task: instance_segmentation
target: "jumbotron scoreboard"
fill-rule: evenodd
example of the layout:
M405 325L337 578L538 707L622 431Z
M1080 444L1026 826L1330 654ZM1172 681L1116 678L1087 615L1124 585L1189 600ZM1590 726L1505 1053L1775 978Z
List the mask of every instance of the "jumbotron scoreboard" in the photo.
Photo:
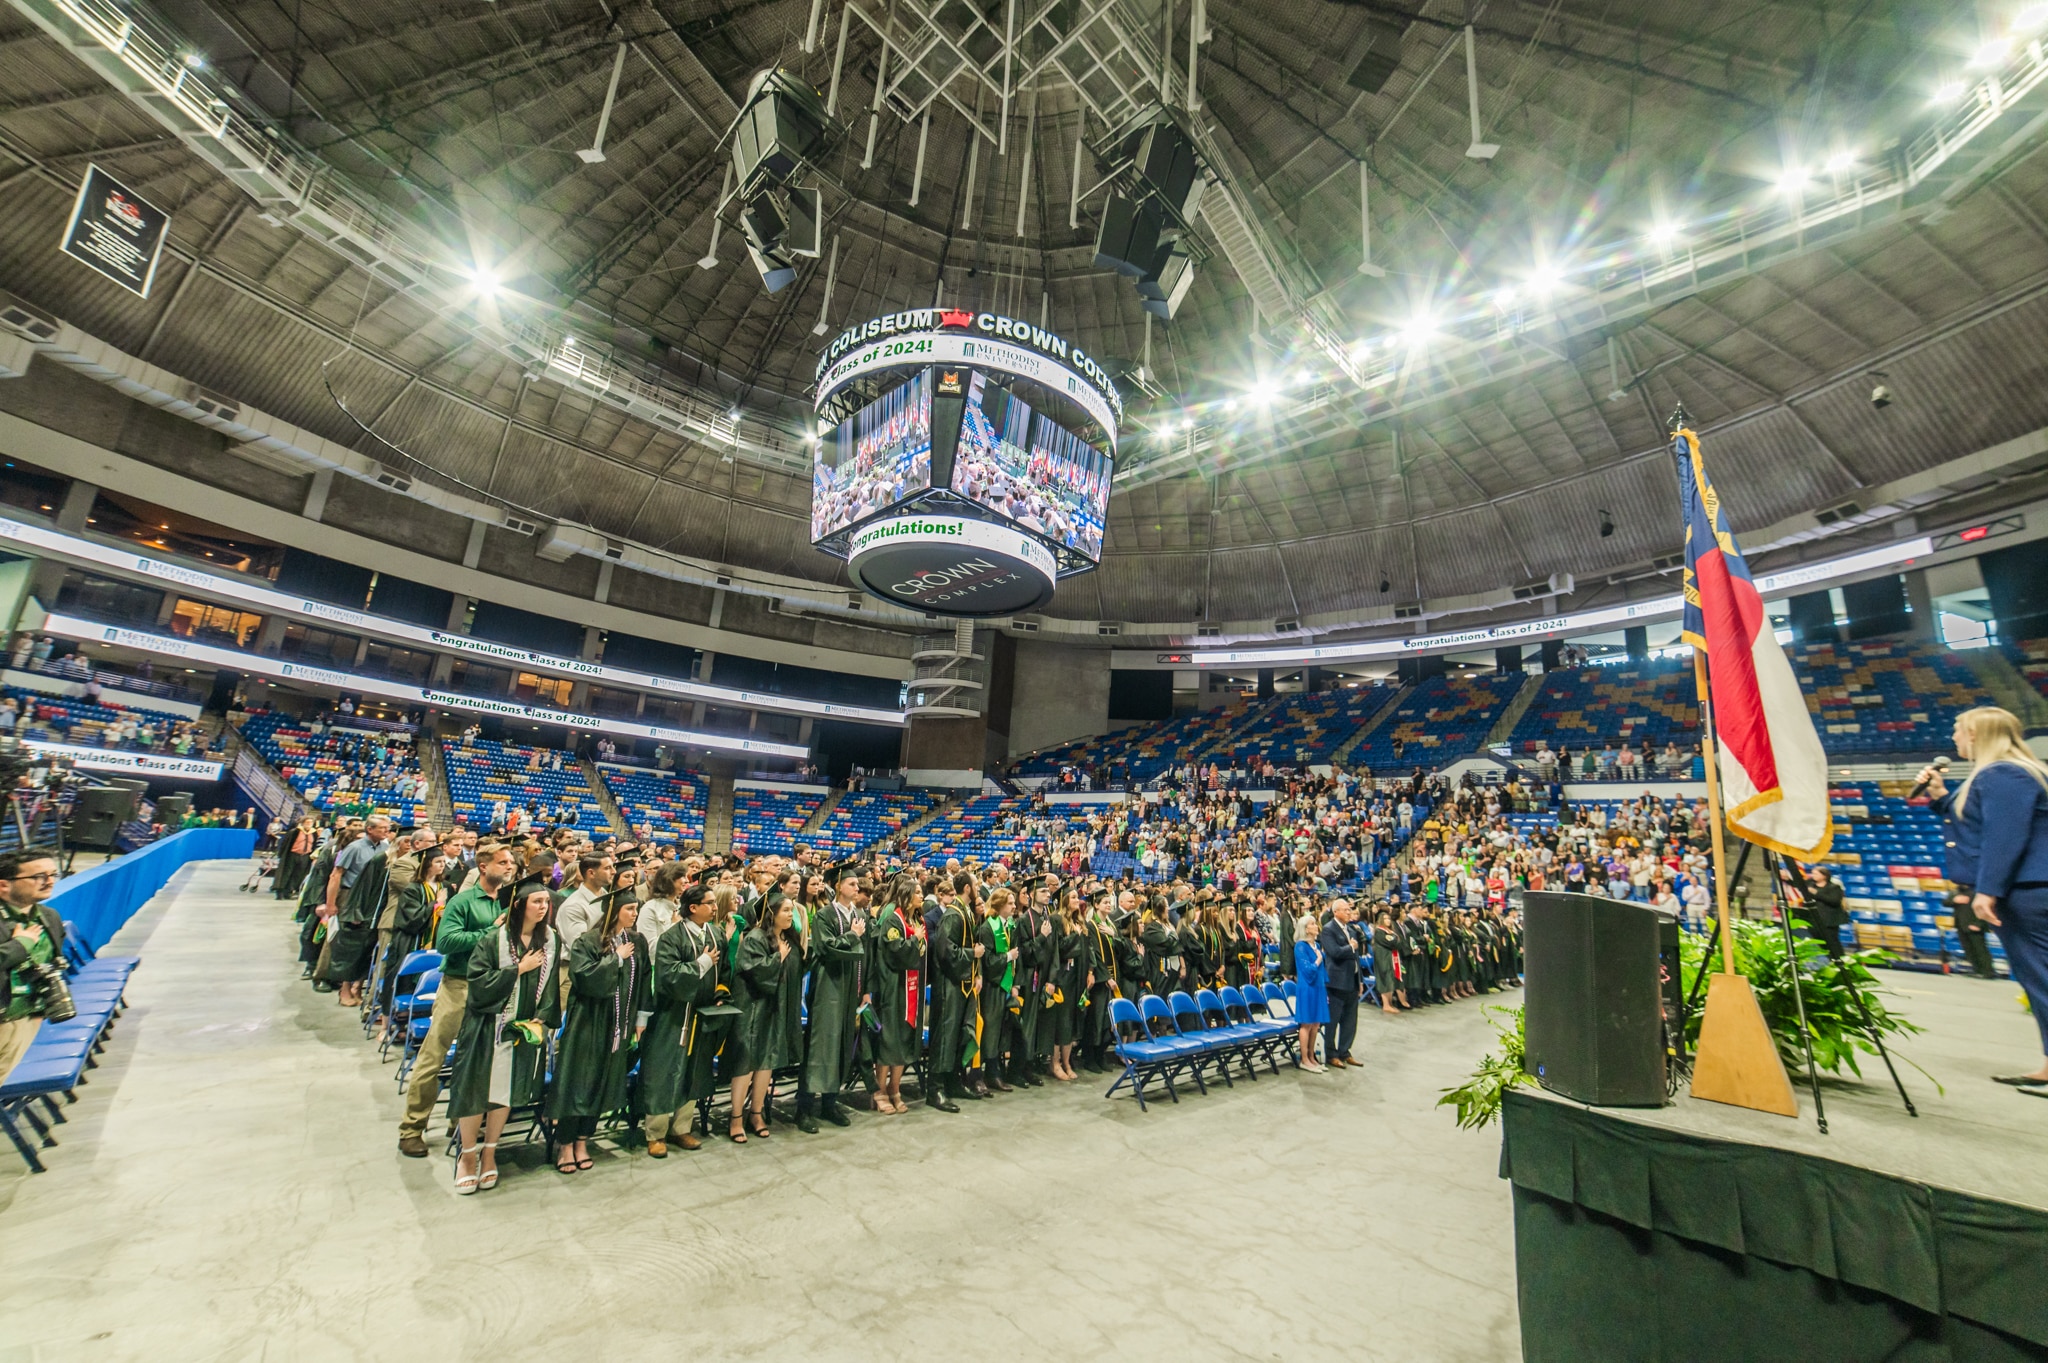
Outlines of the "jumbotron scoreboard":
M1066 339L1026 322L986 312L932 308L889 314L849 328L830 343L818 363L811 539L815 547L847 561L852 582L879 599L937 615L988 617L1033 610L1049 602L1059 579L1097 567L1101 556L1122 400L1104 365Z

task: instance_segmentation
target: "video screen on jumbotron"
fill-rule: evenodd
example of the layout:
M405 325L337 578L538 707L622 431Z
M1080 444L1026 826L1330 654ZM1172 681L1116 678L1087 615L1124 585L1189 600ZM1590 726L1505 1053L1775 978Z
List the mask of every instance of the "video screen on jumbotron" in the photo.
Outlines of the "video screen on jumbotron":
M812 527L814 541L864 519L931 485L932 399L930 372L925 370L852 415L820 439L815 454Z
M1100 559L1112 468L1110 459L1030 406L978 370L969 378L959 440L954 459L950 490L1096 562Z

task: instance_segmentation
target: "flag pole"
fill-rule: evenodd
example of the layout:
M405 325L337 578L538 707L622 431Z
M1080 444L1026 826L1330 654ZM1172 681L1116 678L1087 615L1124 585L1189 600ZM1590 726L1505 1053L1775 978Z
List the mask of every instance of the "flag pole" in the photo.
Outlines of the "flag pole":
M1695 643L1694 671L1701 716L1701 748L1705 768L1711 853L1722 958L1721 969L1710 973L1699 1042L1693 1059L1691 1096L1796 1118L1798 1109L1788 1074L1749 981L1737 969L1727 881L1724 824L1708 660L1704 648ZM1673 411L1669 429L1674 443L1682 432L1696 446L1683 405ZM1710 972L1710 964L1702 961L1702 972Z
M1696 688L1702 723L1701 745L1708 799L1708 814L1716 905L1720 931L1723 973L1736 974L1733 935L1729 914L1729 892L1725 872L1726 863L1725 840L1717 767L1717 755L1707 660L1704 650L1694 649L1694 664Z

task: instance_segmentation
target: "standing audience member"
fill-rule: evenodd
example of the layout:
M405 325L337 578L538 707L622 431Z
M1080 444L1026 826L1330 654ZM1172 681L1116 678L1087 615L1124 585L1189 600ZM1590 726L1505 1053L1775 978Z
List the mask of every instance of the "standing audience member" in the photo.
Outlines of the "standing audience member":
M1351 1056L1351 1046L1356 1034L1360 994L1359 989L1358 952L1349 927L1355 916L1351 900L1340 898L1332 902L1329 920L1323 926L1317 939L1325 961L1325 989L1330 1030L1327 1048L1327 1065L1333 1069L1357 1065Z
M42 902L55 887L58 864L47 854L30 847L0 854L0 977L6 981L7 994L0 1012L0 1084L4 1082L40 1031L48 1000L36 977L38 971L53 964L62 967L63 923L57 913Z
M1297 988L1295 1007L1301 1068L1312 1073L1324 1073L1324 1067L1316 1061L1316 1044L1321 1025L1329 1020L1326 963L1318 939L1318 928L1313 915L1302 914L1295 924L1295 976Z
M433 1010L429 1030L418 1052L406 1091L406 1104L399 1131L399 1150L409 1158L425 1158L429 1152L424 1140L427 1125L439 1097L442 1062L458 1036L466 1012L468 976L472 951L499 918L498 894L514 879L514 860L510 847L487 845L479 850L479 879L448 902L434 937L435 949L443 955L442 977Z

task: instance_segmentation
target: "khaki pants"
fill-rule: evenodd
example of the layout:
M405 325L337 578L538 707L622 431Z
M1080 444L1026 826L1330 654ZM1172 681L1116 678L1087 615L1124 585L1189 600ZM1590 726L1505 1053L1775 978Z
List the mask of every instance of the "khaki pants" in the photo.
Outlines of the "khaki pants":
M0 1083L4 1083L6 1078L20 1061L38 1033L43 1019L32 1016L10 1021L0 1021Z
M440 1067L459 1031L466 1006L467 979L443 976L434 1005L429 1032L418 1053L406 1090L406 1107L399 1136L424 1136L432 1113L440 1097Z
M680 1135L691 1130L695 1117L695 1105L691 1104L671 1114L650 1114L643 1119L643 1134L649 1141L669 1139L671 1132Z

